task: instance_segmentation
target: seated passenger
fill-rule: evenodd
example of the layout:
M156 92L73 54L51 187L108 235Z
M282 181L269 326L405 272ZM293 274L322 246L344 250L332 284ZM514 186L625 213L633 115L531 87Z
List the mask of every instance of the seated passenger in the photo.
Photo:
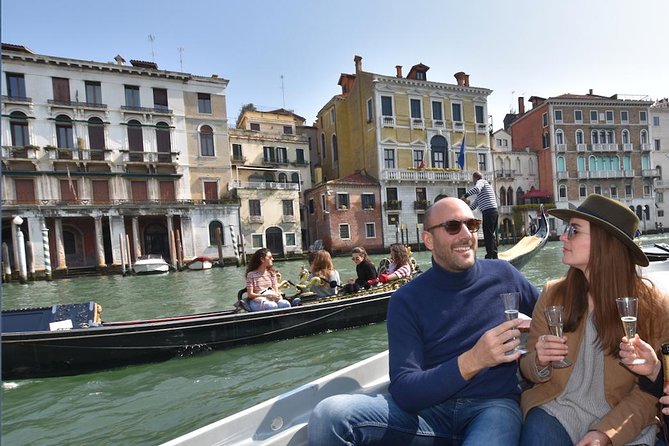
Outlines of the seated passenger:
M352 251L352 259L356 266L357 279L350 279L349 283L343 288L344 292L356 292L363 288L368 289L374 284L378 282L377 276L378 276L376 268L369 259L366 250L362 247L355 247Z
M265 248L261 248L253 254L248 264L246 276L247 298L250 307L252 311L256 311L271 310L279 308L287 308L291 306L287 300L283 299L281 294L278 289L277 280L277 273L273 267L273 257L271 252Z
M407 248L402 244L396 243L391 245L390 250L391 262L386 271L379 275L379 281L384 283L401 278L410 277L412 272L412 268L409 255Z
M321 280L320 284L312 285L310 290L315 293L317 297L325 297L333 295L337 293L337 287L340 283L340 277L338 271L335 269L329 252L324 250L319 250L314 254L312 262L310 266L311 272L310 278L315 277L319 277Z

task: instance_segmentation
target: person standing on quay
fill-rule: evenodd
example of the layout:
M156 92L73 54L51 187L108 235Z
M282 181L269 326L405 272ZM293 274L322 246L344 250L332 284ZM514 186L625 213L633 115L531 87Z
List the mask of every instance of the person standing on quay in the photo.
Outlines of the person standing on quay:
M494 191L490 184L485 180L480 172L477 171L473 173L473 179L475 186L466 192L460 199L464 199L470 196L477 195L470 207L473 210L477 208L482 212L484 241L486 250L486 259L498 259L497 243L495 234L497 230L499 217L496 198Z

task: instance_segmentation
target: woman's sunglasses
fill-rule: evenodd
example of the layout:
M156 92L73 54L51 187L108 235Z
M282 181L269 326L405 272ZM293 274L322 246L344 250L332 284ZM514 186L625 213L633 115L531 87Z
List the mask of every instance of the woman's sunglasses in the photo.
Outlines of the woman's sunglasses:
M467 220L450 220L433 226L426 229L426 231L430 231L436 228L441 227L445 229L448 234L453 235L458 234L461 230L463 223L471 233L477 232L481 224L481 220L475 219L469 219Z
M582 231L582 230L571 224L567 224L564 230L564 234L566 234L568 240L572 240L575 235L580 233L581 234L589 234Z

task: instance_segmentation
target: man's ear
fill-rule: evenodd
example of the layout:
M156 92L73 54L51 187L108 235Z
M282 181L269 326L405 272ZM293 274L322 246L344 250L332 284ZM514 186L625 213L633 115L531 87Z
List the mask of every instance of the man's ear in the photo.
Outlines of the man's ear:
M422 237L423 242L428 250L432 250L433 244L432 234L428 231L423 230L421 234L421 239Z

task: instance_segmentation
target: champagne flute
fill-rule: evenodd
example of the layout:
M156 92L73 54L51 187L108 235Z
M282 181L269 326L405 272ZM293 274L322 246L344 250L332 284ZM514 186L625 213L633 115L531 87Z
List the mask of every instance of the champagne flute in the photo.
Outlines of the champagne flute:
M625 334L627 337L630 344L632 346L632 341L636 333L637 317L638 299L633 297L623 297L619 298L616 298L616 302ZM628 365L637 365L646 364L645 360L640 357L629 362L624 363Z
M562 337L563 335L563 305L547 306L544 311L549 329L551 335ZM554 368L565 368L571 366L573 363L565 357L563 359L556 361L552 361L551 364Z
M512 320L518 318L519 314L520 292L513 292L511 293L504 293L500 294L504 304L504 308L506 320ZM505 353L508 355L511 355L517 352L524 354L528 352L518 346L511 350ZM515 338L511 339L515 341Z

